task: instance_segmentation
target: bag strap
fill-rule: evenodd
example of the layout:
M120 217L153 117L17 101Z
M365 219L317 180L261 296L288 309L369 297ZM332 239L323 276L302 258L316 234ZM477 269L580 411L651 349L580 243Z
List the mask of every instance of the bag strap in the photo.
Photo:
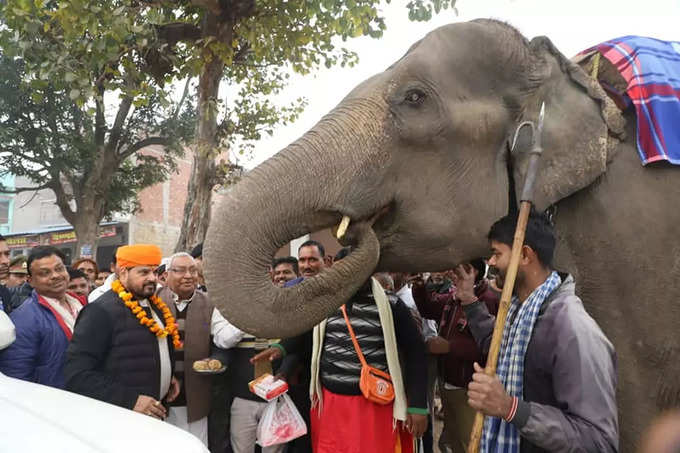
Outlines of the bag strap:
M356 338L355 334L348 317L345 306L346 305L342 305L341 308L345 321L353 343L356 352L359 358L361 363L363 367L368 367L368 365L363 354Z

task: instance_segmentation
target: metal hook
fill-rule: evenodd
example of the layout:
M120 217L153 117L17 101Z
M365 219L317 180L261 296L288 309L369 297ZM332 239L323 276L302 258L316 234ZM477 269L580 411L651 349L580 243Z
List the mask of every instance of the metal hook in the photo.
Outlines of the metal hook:
M514 133L511 148L511 153L515 153L515 148L518 136L520 132L523 127L527 126L531 128L531 142L533 145L536 129L534 123L531 121L524 121L518 125Z
M531 147L530 152L540 154L542 151L541 135L543 129L545 113L545 102L542 102L538 119L538 125L537 127L533 121L525 121L519 124L516 129L513 138L511 149L511 153L515 151L516 142L520 131L523 127L528 126L531 128Z

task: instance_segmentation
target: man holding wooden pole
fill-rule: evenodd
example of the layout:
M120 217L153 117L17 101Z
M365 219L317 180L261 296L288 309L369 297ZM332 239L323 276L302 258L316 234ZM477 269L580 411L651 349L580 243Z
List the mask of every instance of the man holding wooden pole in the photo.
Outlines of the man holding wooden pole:
M588 315L575 291L575 283L570 275L558 273L551 266L556 241L552 226L546 216L532 213L527 220L525 237L521 247L513 295L505 323L498 361L497 374L488 375L477 363L468 391L469 405L487 416L481 436L480 452L526 453L543 452L582 452L605 453L618 451L618 429L615 391L616 383L615 356L613 347L594 320ZM484 304L477 301L472 290L472 271L461 266L456 269L458 293L473 335L483 351L488 351L495 321ZM518 215L501 218L492 226L488 236L492 253L489 264L497 269L501 278L507 277Z

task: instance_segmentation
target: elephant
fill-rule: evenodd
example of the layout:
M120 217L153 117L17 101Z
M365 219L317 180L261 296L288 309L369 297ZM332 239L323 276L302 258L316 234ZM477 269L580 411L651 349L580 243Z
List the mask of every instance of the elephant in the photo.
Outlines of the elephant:
M635 114L618 110L602 89L582 68L561 54L546 36L528 40L510 25L487 18L440 27L416 43L393 65L357 86L307 133L250 172L232 188L216 211L205 242L206 277L217 307L234 325L262 337L289 337L311 328L348 299L377 270L418 272L449 269L472 258L489 254L486 235L492 222L517 208L530 154L511 149L510 141L519 122L537 119L541 103L545 103L543 151L536 181L534 207L551 213L558 241L555 268L573 273L586 308L614 344L617 352L621 452L633 451L645 425L660 410L680 403L680 345L677 328L680 322L680 242L677 238L680 210L671 206L680 199L680 169L664 162L642 167L635 148ZM344 215L352 219L345 241L356 246L351 254L328 270L291 288L276 288L268 278L267 267L276 250L295 237L337 225ZM527 148L526 137L520 137L517 149Z

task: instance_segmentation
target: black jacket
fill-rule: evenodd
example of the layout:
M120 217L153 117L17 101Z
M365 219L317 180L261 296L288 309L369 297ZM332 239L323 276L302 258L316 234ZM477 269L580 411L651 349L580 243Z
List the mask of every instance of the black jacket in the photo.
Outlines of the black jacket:
M359 380L362 366L355 350L340 309L328 317L320 365L320 376L323 387L336 394L351 395L361 395ZM423 339L408 307L400 300L389 295L397 344L402 363L402 371L409 408L427 409L427 371L425 347ZM371 295L356 295L346 306L349 318L361 349L369 365L387 372L388 368L382 327L380 322L377 305Z
M13 288L8 288L3 285L0 285L0 297L3 303L5 312L8 314L17 308L27 299L31 296L33 289L31 285L27 282L26 282L21 285Z
M0 303L2 303L3 310L7 313L9 314L11 311L10 300L11 302L11 294L8 288L4 285L0 284Z
M142 326L138 320L113 291L109 290L93 303L87 305L80 313L76 323L72 339L67 351L67 357L64 371L67 390L113 404L132 409L139 395L145 395L160 399L160 357L157 338L146 326ZM171 361L172 359L172 342L167 340ZM154 308L157 314L162 320L162 315Z

